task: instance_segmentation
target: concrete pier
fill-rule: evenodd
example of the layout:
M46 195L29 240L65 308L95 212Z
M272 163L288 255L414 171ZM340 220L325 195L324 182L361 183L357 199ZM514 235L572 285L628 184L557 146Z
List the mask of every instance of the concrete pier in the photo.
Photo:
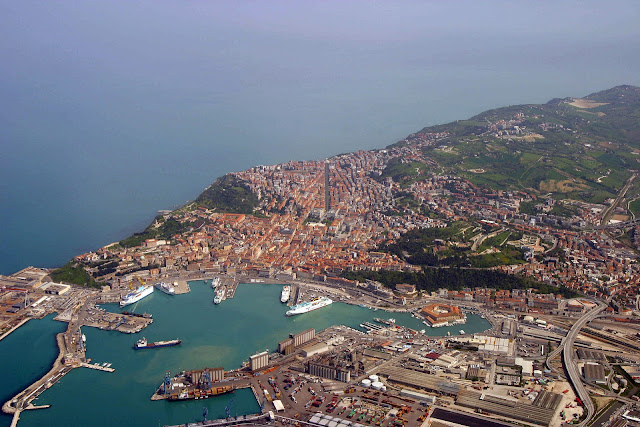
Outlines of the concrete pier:
M115 371L115 369L110 367L105 367L100 365L96 365L84 362L80 362L80 366L83 367L106 372L110 372L110 373Z
M29 321L31 319L28 317L23 319L5 332L0 336L0 341L16 330L23 325Z
M62 365L62 357L66 352L66 347L63 332L56 336L57 343L60 350L59 354L54 363L50 371L46 373L43 377L15 396L3 404L2 411L8 414L14 414L15 419L15 413L29 408L31 401L61 378L73 368Z

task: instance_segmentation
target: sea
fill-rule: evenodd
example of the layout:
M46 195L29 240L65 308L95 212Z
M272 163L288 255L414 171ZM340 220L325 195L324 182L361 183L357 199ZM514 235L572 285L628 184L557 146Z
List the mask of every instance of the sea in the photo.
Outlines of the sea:
M581 96L621 84L640 84L640 11L635 0L603 2L517 2L499 1L307 2L275 0L267 2L139 0L88 1L0 0L0 274L10 274L26 266L58 267L76 255L122 239L148 225L159 210L175 208L193 199L220 175L258 165L308 159L321 159L340 153L387 146L427 126L465 118L491 108L522 103L543 103L554 97Z
M179 402L151 401L150 397L162 382L166 372L177 373L183 370L222 367L226 370L236 369L253 354L264 350L275 351L277 343L290 335L314 327L318 332L332 325L342 325L361 330L359 325L365 321L374 322L374 318L395 318L397 324L420 330L431 336L457 335L462 328L468 335L491 328L489 322L476 314L469 314L467 324L450 327L430 328L408 313L387 312L339 302L303 315L285 317L286 305L280 302L281 285L255 283L239 285L235 297L218 305L212 303L214 295L209 281L192 281L190 294L171 296L158 291L127 309L151 313L154 320L149 327L137 334L128 334L85 327L81 331L86 335L87 357L98 363L111 363L116 372L110 373L83 368L74 369L33 402L37 405L50 404L51 408L22 412L19 426L53 426L84 425L101 426L124 425L165 425L201 421L204 407L208 409L208 419L225 417L228 409L231 416L259 413L261 408L249 388L205 400ZM49 316L41 320L32 320L0 342L0 357L5 365L0 368L5 386L0 392L0 399L4 402L48 371L57 354L55 334L64 330L66 325ZM133 350L132 345L143 336L153 341L179 338L183 342L179 346L146 350ZM117 304L104 304L106 311L121 312ZM0 425L9 425L11 418L5 415L0 418Z
M426 126L466 118L491 108L522 103L541 103L556 97L581 96L622 84L640 85L640 11L635 0L568 2L517 2L499 1L307 2L276 0L270 2L139 0L88 1L0 0L0 274L11 274L26 266L57 267L76 255L122 239L148 225L159 210L174 209L193 199L220 175L257 165L326 157L362 149L383 148ZM148 353L129 350L137 337L87 329L89 357L114 363L115 374L76 369L39 399L53 408L24 414L20 425L135 424L182 422L198 419L202 403L166 404L147 400L165 372L216 364L235 368L253 352L272 346L287 333L310 326L322 329L334 318L351 325L372 316L366 309L338 304L293 320L263 312L270 287L240 287L238 297L216 308L199 299L196 285L192 293L170 301L158 293L140 303L139 309L155 313L156 322L143 333L150 339L184 338L184 346ZM45 373L56 355L54 335L65 326L48 318L30 322L0 343L3 400ZM256 407L239 392L233 398L232 411L253 411ZM220 416L231 402L227 395L211 402L210 416ZM256 309L238 318L242 304Z

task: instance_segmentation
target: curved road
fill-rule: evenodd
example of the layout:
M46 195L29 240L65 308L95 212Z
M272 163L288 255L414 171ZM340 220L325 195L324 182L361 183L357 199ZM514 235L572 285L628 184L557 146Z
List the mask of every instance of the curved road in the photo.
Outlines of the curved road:
M586 418L578 425L585 426L595 414L595 407L584 385L578 368L575 359L574 344L577 336L582 328L589 322L597 317L601 311L608 306L602 302L598 302L598 307L584 314L572 327L556 349L550 353L547 359L547 365L550 369L550 360L563 350L563 364L568 374L568 379L576 392L576 395L582 400Z

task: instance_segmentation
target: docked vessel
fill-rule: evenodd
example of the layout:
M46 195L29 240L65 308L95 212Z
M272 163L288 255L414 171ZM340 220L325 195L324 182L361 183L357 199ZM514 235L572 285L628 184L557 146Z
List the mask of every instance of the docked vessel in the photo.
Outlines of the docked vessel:
M292 316L305 313L324 307L333 303L331 299L327 297L320 297L308 302L301 303L294 306L289 310L286 313L287 316Z
M211 285L212 289L215 289L219 286L220 282L220 278L218 277L214 277L212 280Z
M155 284L155 287L165 293L171 295L175 295L175 288L169 284L164 282L160 282Z
M165 399L171 401L177 401L195 399L203 399L235 391L235 386L228 382L224 382L224 370L221 368L207 368L200 370L184 371L172 378L168 371L162 384L156 391L151 400L156 400Z
M289 301L290 295L291 287L287 285L288 286L284 286L281 293L281 301L282 303L286 303Z
M220 304L224 298L225 297L225 293L224 289L219 289L217 291L213 301L216 304Z
M151 286L142 285L137 289L127 294L121 299L120 304L120 308L134 303L139 301L152 293L154 288Z
M139 349L145 349L165 347L175 346L181 344L181 340L177 339L173 340L148 343L146 338L141 338L143 339L138 340L134 346L134 349L138 350Z

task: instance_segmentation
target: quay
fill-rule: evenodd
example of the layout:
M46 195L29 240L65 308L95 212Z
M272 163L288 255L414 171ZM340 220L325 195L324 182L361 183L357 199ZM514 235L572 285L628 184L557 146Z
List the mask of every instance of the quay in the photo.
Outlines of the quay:
M27 317L22 319L21 320L5 329L1 336L0 337L0 341L9 335L23 325L29 321L30 319L31 318Z
M173 426L166 426L169 427L176 427L217 426L226 426L243 425L266 424L271 421L275 420L275 416L271 413L264 414L247 415L235 417L212 420L207 420L202 422L182 424Z
M185 294L190 292L191 290L187 280L179 279L181 280L176 280L172 282L172 286L174 287L175 295Z
M102 366L84 362L80 362L79 366L96 370L98 370L106 372L111 372L109 373L116 372L114 368Z
M40 407L32 406L31 402L47 389L57 382L73 368L69 366L65 366L62 362L63 356L66 352L66 346L63 332L56 335L56 340L60 351L51 369L40 379L8 401L3 404L2 411L8 414L14 414L14 418L16 423L20 411L30 409L39 409Z

